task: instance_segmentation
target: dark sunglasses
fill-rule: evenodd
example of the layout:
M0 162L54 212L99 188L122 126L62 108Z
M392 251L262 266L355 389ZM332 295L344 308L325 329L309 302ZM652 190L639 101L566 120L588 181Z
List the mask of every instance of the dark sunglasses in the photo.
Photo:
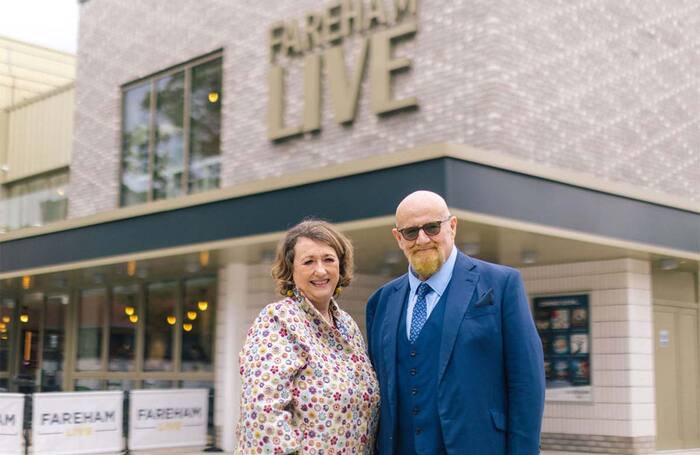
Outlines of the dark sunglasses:
M452 216L450 216L444 220L427 223L421 226L413 227L409 227L401 229L397 229L404 239L408 241L412 241L418 238L420 230L423 230L424 233L429 236L435 236L439 234L441 230L441 225L445 222L450 220Z

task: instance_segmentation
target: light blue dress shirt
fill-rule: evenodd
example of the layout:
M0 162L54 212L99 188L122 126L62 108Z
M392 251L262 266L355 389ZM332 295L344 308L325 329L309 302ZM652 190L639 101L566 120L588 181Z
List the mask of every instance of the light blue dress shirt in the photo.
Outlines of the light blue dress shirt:
M426 295L427 317L429 318L431 313L439 301L451 279L456 261L457 255L457 248L453 246L452 252L440 269L425 282L432 288L432 292ZM417 289L421 282L409 265L409 271L408 275L410 288L406 319L406 331L407 337L410 337L410 330L414 307L416 303L416 295Z

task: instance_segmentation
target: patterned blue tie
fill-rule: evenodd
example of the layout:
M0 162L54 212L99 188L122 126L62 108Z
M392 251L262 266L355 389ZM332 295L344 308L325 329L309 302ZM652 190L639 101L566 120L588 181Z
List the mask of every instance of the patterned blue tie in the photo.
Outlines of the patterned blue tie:
M413 309L409 340L413 344L419 336L421 330L425 324L427 319L427 310L426 295L433 291L427 283L423 282L418 287L416 293L416 302Z

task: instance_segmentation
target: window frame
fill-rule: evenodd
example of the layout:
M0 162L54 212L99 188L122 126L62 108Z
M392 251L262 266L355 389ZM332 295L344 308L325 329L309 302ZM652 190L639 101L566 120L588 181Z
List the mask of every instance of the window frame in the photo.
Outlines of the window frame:
M106 386L108 380L131 381L131 389L142 389L144 381L151 380L169 381L173 384L178 384L183 381L204 381L215 382L216 356L211 357L211 371L181 371L182 341L182 329L176 324L173 340L172 355L173 370L153 371L144 369L145 355L146 306L148 302L148 287L156 283L177 283L177 297L176 312L180 321L186 298L186 283L191 280L206 278L212 280L213 286L218 286L217 276L210 274L197 274L187 277L160 277L154 280L124 281L117 281L101 286L88 286L77 289L75 293L79 296L82 290L102 288L106 290L108 300L102 330L102 357L100 361L102 366L100 370L80 371L76 369L79 338L78 309L81 302L79 298L73 304L74 311L70 314L74 346L70 353L70 362L66 364L68 371L63 372L69 376L70 383L66 391L74 390L76 381L83 379L99 380L102 386ZM113 298L113 287L134 285L138 285L138 295L136 303L136 313L140 315L136 329L135 371L109 371L109 332L111 321L110 309ZM216 293L215 300L210 303L214 311L212 326L216 331L217 310ZM215 332L212 341L212 354L217 352L217 338Z
M155 157L156 122L157 108L157 82L164 77L172 76L184 71L183 124L183 169L181 180L182 193L180 197L187 196L194 193L189 193L190 153L190 115L192 72L193 68L218 59L222 61L221 74L221 92L223 92L223 50L219 49L210 53L171 67L161 71L120 86L119 149L117 207L130 207L162 200L174 199L174 197L159 199L153 199L153 180ZM149 106L148 137L148 188L145 202L126 205L122 203L122 188L124 153L124 136L125 95L130 89L148 84L150 92ZM223 109L220 113L223 117Z

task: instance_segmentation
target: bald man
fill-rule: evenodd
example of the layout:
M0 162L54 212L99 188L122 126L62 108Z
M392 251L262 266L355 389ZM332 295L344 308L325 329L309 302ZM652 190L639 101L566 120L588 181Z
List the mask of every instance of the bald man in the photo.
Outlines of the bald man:
M460 253L454 246L457 222L441 196L427 191L417 191L407 196L397 207L393 235L409 262L408 272L377 290L367 304L367 329L369 353L380 383L381 397L380 421L377 448L380 455L444 454L465 455L523 455L538 454L544 399L544 375L542 346L533 322L523 284L518 272L514 269L477 260Z

